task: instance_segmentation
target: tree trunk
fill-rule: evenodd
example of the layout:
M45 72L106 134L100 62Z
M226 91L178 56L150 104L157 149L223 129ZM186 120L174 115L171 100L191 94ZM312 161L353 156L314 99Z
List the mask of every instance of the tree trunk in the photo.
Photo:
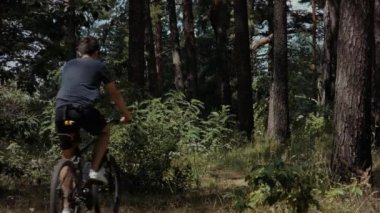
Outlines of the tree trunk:
M312 59L311 68L313 75L313 86L312 90L316 100L321 100L320 95L317 88L318 77L317 68L317 25L316 8L317 0L312 0L312 24L313 22L312 29Z
M273 34L274 26L273 20L274 16L274 4L273 0L269 0L271 1L268 1L268 18L267 16L268 22L268 30L269 34ZM270 44L268 50L268 73L269 73L273 76L272 72L273 72L273 37L272 40L271 39ZM270 92L270 89L269 90Z
M157 13L156 15L157 15L154 19L154 26L155 30L154 34L155 52L156 70L157 84L156 82L157 88L157 95L161 95L162 94L163 86L163 61L162 57L163 53L163 48L162 27L162 23L161 19L162 17L161 13ZM157 0L155 3L159 8L160 2L161 0Z
M195 39L194 28L194 22L193 11L192 0L183 0L183 6L184 24L185 46L186 78L187 89L188 97L193 98L197 97L198 84L197 81L197 59Z
M375 53L374 57L375 61L373 69L373 77L374 81L373 83L374 87L373 93L374 105L374 109L373 109L375 116L375 145L377 149L380 149L380 0L375 0L374 13L374 35L375 49Z
M210 18L215 35L216 41L216 51L218 64L216 66L220 80L219 85L219 92L221 104L226 105L231 105L232 101L232 97L230 83L230 66L228 62L230 61L227 48L228 44L228 39L227 30L229 26L230 19L229 2L228 0L213 0L212 5L210 11Z
M253 129L253 108L252 85L252 77L250 63L249 33L248 29L247 0L235 0L234 4L235 28L235 37L234 52L235 68L237 73L238 89L238 112L239 128L247 133L248 137L250 137Z
M370 127L371 119L371 63L373 27L373 0L363 1L342 0L340 6L340 10L339 31L337 49L337 70L336 81L335 104L335 126L334 143L331 167L333 174L342 181L349 182L353 176L367 176L372 165L371 150L371 131Z
M144 74L145 66L144 55L145 31L145 19L144 14L145 6L145 2L140 0L128 0L129 6L129 50L128 77L129 81L137 85L139 88L143 88L145 83Z
M172 45L172 58L174 69L175 79L174 81L176 89L182 91L184 90L183 75L181 68L181 60L180 51L179 36L177 24L177 18L175 4L175 0L167 0L167 7L169 15L170 28L170 32Z
M75 7L73 1L68 0L64 0L64 19L63 32L65 32L64 37L65 51L66 49L65 56L67 60L69 60L75 58L76 58L76 48L78 40L79 29L77 25L77 17L75 13Z
M273 28L274 32L273 51L273 69L272 78L273 78L270 90L269 105L268 124L267 135L281 143L286 143L290 136L289 125L288 93L288 84L287 61L287 39L286 16L286 0L274 0L274 9Z
M321 96L321 105L332 105L334 100L334 88L337 58L337 52L336 54L339 23L339 5L340 0L326 0L324 10L324 42L322 64L322 73L320 81L319 92Z
M268 1L268 12L267 16L268 22L268 32L273 35L274 25L273 21L274 15L274 4L273 0L269 0L271 1ZM270 76L272 80L273 78L273 63L274 59L273 52L273 38L272 38L269 44L268 51L267 49L268 59L268 65L267 70L268 68L268 73ZM268 132L269 106L269 100L266 107L267 112L268 112L264 118L265 125L266 123L265 131ZM267 99L270 100L270 96L271 86L270 84L267 95Z
M150 0L145 0L145 20L146 24L145 29L145 48L146 58L148 69L147 68L148 83L150 94L155 95L153 96L158 96L157 80L156 65L155 48L154 43L154 39L152 25L152 21L150 9Z

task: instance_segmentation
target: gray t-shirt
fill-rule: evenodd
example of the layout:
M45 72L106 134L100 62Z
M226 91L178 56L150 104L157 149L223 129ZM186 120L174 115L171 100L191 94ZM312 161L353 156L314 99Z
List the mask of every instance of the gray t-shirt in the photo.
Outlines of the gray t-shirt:
M101 62L101 61L89 58L79 58L68 61L64 66L62 70L61 82L60 89L56 98L56 106L57 108L61 106L70 104L84 106L93 106L96 100L99 96L99 88L101 83L106 84L113 81L110 75L107 71L104 63Z

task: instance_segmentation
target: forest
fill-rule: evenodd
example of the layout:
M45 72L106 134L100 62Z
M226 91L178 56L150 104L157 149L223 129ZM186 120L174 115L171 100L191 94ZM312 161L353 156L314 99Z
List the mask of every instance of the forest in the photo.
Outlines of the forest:
M109 152L115 159L120 171L121 187L120 212L380 212L380 182L380 0L91 0L0 0L0 212L49 212L49 189L53 169L62 154L54 120L57 93L59 89L62 69L66 62L79 56L76 51L78 41L85 36L93 36L99 40L101 59L113 77L133 116L129 123L111 125ZM100 87L100 96L95 106L109 119L119 118L120 114L106 90ZM82 142L93 137L82 131Z

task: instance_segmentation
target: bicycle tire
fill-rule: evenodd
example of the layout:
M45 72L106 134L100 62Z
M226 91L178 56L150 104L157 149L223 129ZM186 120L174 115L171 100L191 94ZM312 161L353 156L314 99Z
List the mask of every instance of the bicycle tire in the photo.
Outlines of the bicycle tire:
M75 187L79 185L79 182L80 178L78 178L75 171L76 171L75 167L73 162L69 160L66 160L60 159L54 168L52 175L51 183L50 188L50 213L61 213L63 208L63 193L61 189L61 185L60 174L61 170L65 167L67 167L69 172L71 173L73 178L71 182L75 185L74 186L73 190L71 194L75 193L76 188ZM80 206L75 204L75 202L72 202L74 213L79 213L80 211Z
M108 212L119 213L120 209L120 176L119 169L115 161L112 156L108 155L104 161L103 166L106 171L106 176L108 181L108 185L93 185L92 190L94 201L94 209L95 213Z

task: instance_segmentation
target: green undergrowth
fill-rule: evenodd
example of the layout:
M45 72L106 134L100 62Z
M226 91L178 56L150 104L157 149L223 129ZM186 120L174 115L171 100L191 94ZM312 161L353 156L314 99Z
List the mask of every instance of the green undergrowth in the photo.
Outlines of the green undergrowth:
M224 106L219 110L211 112L207 117L203 117L204 104L197 100L187 100L183 94L176 92L171 92L164 97L137 102L131 107L134 115L133 122L125 126L120 126L114 129L111 138L112 143L110 148L111 152L116 158L120 165L122 170L127 176L130 181L130 189L135 190L151 192L153 191L158 192L167 191L173 193L182 192L191 188L193 184L199 182L200 172L197 165L199 156L206 155L215 152L230 150L245 138L236 129L236 125L228 107Z
M380 188L380 154L373 152L373 178L371 182L353 182L347 186L332 181L329 168L332 146L331 122L324 117L313 114L300 117L294 121L291 130L292 136L287 145L281 145L266 137L264 126L257 126L252 142L236 129L235 117L226 106L205 116L203 103L197 100L187 100L181 93L171 92L164 97L136 102L131 106L134 113L134 121L128 125L117 125L112 127L110 151L115 157L122 171L126 197L132 197L123 208L131 212L188 212L193 210L203 212L327 212L380 212L376 190ZM1 136L0 141L0 189L3 193L0 204L4 204L4 199L11 199L13 194L18 194L21 200L26 199L27 187L45 187L47 193L51 169L59 156L59 150L54 128L54 106L52 101L42 101L14 89L9 90L13 96L4 92L0 94L0 101L6 103L0 109L0 122L4 127L0 129ZM26 189L21 193L15 193L21 188ZM151 205L143 206L147 199ZM48 194L41 194L45 201Z
M302 129L293 130L293 135L288 145L280 145L262 135L256 135L255 142L232 150L226 153L216 153L205 167L209 169L207 175L215 173L215 168L221 174L226 171L237 171L245 180L238 185L234 185L234 189L225 194L235 211L248 212L378 212L380 208L378 201L378 195L376 191L380 181L379 169L380 161L379 154L374 152L373 182L360 182L353 180L351 184L339 184L331 179L329 167L332 143L331 128L327 122L326 124L323 118L311 114L305 121ZM226 182L214 179L208 185L216 186L219 181L222 189ZM204 179L210 181L206 174ZM229 179L228 175L224 177Z
M268 146L266 150L262 146L254 145L248 145L230 151L226 153L215 153L216 156L211 155L198 158L199 171L201 171L200 180L200 184L196 189L203 190L218 191L222 193L220 196L224 203L228 203L231 209L238 212L378 212L380 208L378 201L377 195L374 191L374 183L362 183L355 181L348 185L336 183L330 178L328 165L329 159L327 158L328 154L322 148L315 151L308 161L294 158L294 156L288 157L290 153L283 153L273 148L275 146ZM379 162L378 157L374 163ZM313 160L319 160L314 163Z

